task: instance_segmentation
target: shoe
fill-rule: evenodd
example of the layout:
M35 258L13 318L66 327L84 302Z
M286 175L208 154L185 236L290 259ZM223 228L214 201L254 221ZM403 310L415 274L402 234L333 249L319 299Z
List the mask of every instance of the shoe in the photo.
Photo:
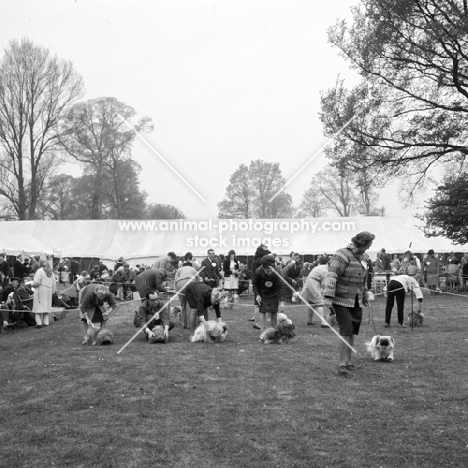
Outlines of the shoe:
M307 322L307 326L312 326L316 324L313 322Z
M355 369L356 371L356 369L355 365L350 363L351 364L346 364L346 369L354 371Z
M261 327L259 325L255 324L253 326L254 329L261 329Z
M341 365L337 367L338 374L343 375L348 375L348 373L347 366L343 365Z
M389 323L385 323L383 326L386 328L389 328L390 326L390 324Z
M255 317L248 319L248 321L255 321Z
M88 341L87 337L85 337L82 342L82 343L80 344L85 345L89 342Z
M407 325L403 323L404 324L399 324L399 327L402 328L408 328L408 326Z
M36 329L37 327L38 329L43 327L41 326L43 325L36 325Z
M328 328L328 326L323 324L321 324L321 328Z

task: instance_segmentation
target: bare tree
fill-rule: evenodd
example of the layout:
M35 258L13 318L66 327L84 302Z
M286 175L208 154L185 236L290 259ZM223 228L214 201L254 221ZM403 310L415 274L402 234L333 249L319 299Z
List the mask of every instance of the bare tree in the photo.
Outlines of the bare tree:
M52 168L57 166L57 151L60 134L59 123L66 109L75 101L80 98L83 92L83 82L81 76L75 72L71 63L51 55L48 49L34 45L28 38L20 41L11 41L5 53L0 66L0 145L5 149L0 158L0 195L18 219L34 219L39 198L46 179L51 173Z

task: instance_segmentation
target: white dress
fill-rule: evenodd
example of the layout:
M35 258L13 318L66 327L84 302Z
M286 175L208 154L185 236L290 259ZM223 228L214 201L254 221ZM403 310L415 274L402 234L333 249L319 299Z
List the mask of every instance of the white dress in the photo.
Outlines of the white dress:
M32 313L50 313L52 304L52 295L55 291L56 282L53 272L49 278L43 268L39 268L36 273L34 277L34 281L35 285L33 306Z
M239 282L238 277L233 274L232 273L229 277L225 278L224 287L224 289L231 290L237 290L239 287ZM231 260L230 265L230 269L233 273L235 270L235 265L236 265L234 260Z

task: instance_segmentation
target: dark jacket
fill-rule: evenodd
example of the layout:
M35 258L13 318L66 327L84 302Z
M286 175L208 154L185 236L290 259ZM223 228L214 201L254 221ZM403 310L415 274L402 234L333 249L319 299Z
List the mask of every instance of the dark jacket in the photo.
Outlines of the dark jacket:
M135 327L139 328L146 324L153 316L156 312L160 311L163 306L163 302L159 299L153 302L146 299L140 306L134 317L134 323ZM165 309L161 311L159 316L159 320L154 319L149 322L147 326L150 330L156 325L170 326L170 323L167 306Z
M235 273L233 272L235 271L239 272L239 263L236 257L234 259L234 265L235 263L234 271L233 271L230 269L231 265L231 261L230 257L229 257L225 259L223 263L223 269L225 276L226 277L230 276Z
M204 315L205 308L212 306L211 299L212 288L205 284L200 282L191 282L185 289L186 299L191 309L197 309L197 315L200 316ZM217 318L221 317L220 311L219 304L215 304L217 305L213 305Z
M220 267L219 261L215 258L214 258L212 262L208 257L202 261L201 266L205 268L201 271L200 276L203 279L207 278L209 279L213 279L217 280L220 279L219 273ZM213 267L213 263L215 264Z
M254 272L252 284L255 297L259 295L263 298L271 298L275 297L281 301L285 300L286 292L286 287L284 284L282 279L276 274L267 275L263 267L260 267Z
M151 269L143 272L136 276L135 281L136 288L142 298L143 298L150 292L157 291L164 292L166 291L163 284L166 279L167 275L166 270L160 269Z
M260 246L259 246L256 251L254 257L251 268L252 274L252 276L261 265L261 261L262 257L271 253L270 251Z

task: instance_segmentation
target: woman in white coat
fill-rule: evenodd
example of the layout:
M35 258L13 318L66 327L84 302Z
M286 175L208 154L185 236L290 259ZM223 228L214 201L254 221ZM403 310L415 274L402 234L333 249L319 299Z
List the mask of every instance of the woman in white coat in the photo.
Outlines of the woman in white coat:
M32 285L34 288L33 311L36 322L36 328L41 328L49 325L49 316L51 311L52 301L52 295L56 290L56 280L49 263L45 260L40 261L40 267L35 274Z

